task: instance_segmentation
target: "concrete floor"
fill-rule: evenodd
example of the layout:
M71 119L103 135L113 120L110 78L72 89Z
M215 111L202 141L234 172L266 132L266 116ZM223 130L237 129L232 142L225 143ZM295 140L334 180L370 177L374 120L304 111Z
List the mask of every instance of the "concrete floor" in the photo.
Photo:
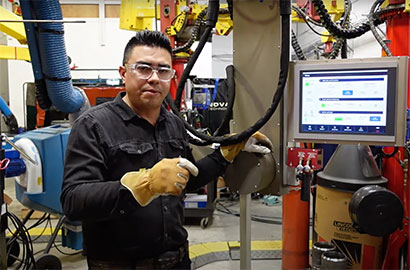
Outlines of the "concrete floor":
M239 213L239 200L233 201L226 198L222 198L221 202L225 208L218 204L213 216L213 221L208 227L204 229L199 226L199 220L190 220L185 226L189 233L189 238L190 246L206 243L236 241L240 240L239 232L240 226L240 221L238 216L226 213L227 209L234 213ZM261 240L266 241L281 240L282 228L280 224L272 224L264 222L255 221L251 221L251 241ZM60 253L54 246L49 253L58 257L62 263L64 269L87 269L86 259L80 254L70 255L76 252L70 249L61 247L61 241L57 237L56 244L65 254ZM255 199L251 200L251 210L252 216L270 221L276 223L280 223L281 213L280 197L277 204L270 206L263 204L263 199ZM252 252L253 259L251 263L252 269L281 269L280 250L276 250L276 255L262 255ZM201 261L198 265L203 265L195 269L208 270L240 269L239 252L237 255L222 261L218 261L211 259L206 265L207 259ZM33 243L33 249L36 258L41 254L47 243L48 238L44 236ZM8 211L14 213L18 216L21 216L21 209L25 208L15 199L9 207ZM14 199L14 180L10 179L6 179L6 193ZM56 225L57 219L53 219L52 224ZM9 269L16 269L16 264ZM28 224L35 222L35 220L30 220Z

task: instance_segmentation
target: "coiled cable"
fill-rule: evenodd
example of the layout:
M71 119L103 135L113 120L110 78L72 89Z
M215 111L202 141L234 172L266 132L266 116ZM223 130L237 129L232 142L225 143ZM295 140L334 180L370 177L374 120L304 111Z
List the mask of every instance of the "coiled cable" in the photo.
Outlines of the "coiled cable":
M368 17L370 29L377 42L379 43L384 51L388 57L392 57L393 56L391 52L391 51L377 31L375 25L375 17L374 19L375 10L380 7L380 5L386 0L378 0L374 2L370 10Z
M341 22L341 26L346 29L348 29L349 25L349 19L352 7L351 1L349 0L345 0L344 3L345 10L344 15ZM334 45L333 49L328 58L330 59L334 59L338 56L341 49L345 43L345 38L337 38L337 40L335 44Z
M197 40L201 24L203 21L204 17L205 17L207 12L207 8L205 8L205 9L201 11L199 15L198 15L193 27L191 36L190 37L187 42L186 42L182 45L177 47L172 50L173 54L188 51L194 42Z
M306 60L306 57L303 52L301 48L299 43L298 42L296 35L292 29L291 33L292 37L291 39L292 47L299 61L300 60Z
M271 105L267 110L264 116L258 120L255 124L238 134L226 137L218 137L210 136L200 133L187 122L185 120L184 125L189 132L194 135L190 139L191 143L199 146L208 145L212 143L218 143L221 145L230 145L238 143L248 138L265 124L271 117L274 113L280 102L283 94L287 79L289 65L290 45L290 26L291 2L288 0L280 0L280 11L282 24L281 39L280 73L277 88L272 101ZM197 47L193 56L188 63L184 71L178 86L175 102L175 104L170 103L169 105L174 113L180 116L179 105L182 95L183 88L191 70L195 62L199 55ZM201 51L203 47L211 32L212 26L207 25L205 32L202 37L198 46ZM208 9L212 6L209 4ZM202 48L200 46L202 43Z
M317 13L319 16L324 27L334 36L338 38L350 39L358 37L362 35L370 30L370 25L368 20L359 26L352 29L344 29L339 26L333 22L322 0L312 0ZM374 22L375 25L380 25L383 21L377 18Z

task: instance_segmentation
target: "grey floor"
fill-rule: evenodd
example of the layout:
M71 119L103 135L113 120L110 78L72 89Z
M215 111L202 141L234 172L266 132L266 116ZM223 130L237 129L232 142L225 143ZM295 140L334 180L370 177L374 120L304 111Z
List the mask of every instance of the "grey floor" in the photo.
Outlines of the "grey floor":
M217 209L214 211L212 223L204 229L199 226L199 221L190 220L189 224L185 225L189 233L189 239L190 245L213 242L230 241L240 241L239 233L240 227L239 217L233 214L239 213L239 200L231 200L223 196L221 200L222 205L218 205ZM263 221L251 221L251 240L281 240L282 230L280 223L281 211L280 197L277 204L270 206L263 204L263 199L251 199L251 212L253 216ZM85 258L81 254L71 255L74 251L67 248L59 247L60 251L53 247L49 253L58 257L62 263L64 269L87 269ZM211 262L198 268L202 270L227 269L240 269L240 260L236 259ZM251 269L281 269L280 255L269 259L262 259L252 260L251 265ZM6 179L6 188L5 192L15 199L7 210L21 217L21 209L24 208L14 197L14 180L10 179ZM37 241L33 243L33 251L37 253L35 257L41 255L47 243L47 239L41 241ZM61 245L58 238L55 245ZM57 220L55 219L51 222L55 224ZM28 222L35 222L35 220L31 220ZM228 214L229 210L233 213ZM9 269L17 269L12 267ZM59 252L62 251L67 254Z

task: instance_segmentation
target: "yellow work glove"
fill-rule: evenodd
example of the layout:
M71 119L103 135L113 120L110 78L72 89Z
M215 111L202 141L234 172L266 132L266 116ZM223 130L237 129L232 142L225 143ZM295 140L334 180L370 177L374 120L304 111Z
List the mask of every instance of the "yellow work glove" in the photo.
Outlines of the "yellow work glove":
M146 206L154 199L162 195L179 195L185 187L191 174L197 177L198 173L198 168L188 160L184 158L174 158L172 159L163 159L154 165L151 169L129 172L124 175L121 179L121 184L127 188L132 193L134 197L141 206Z
M255 132L251 137L239 143L233 145L223 146L222 145L220 149L223 156L228 162L233 162L237 155L242 151L252 152L265 154L270 153L273 148L272 142L263 134L259 132Z

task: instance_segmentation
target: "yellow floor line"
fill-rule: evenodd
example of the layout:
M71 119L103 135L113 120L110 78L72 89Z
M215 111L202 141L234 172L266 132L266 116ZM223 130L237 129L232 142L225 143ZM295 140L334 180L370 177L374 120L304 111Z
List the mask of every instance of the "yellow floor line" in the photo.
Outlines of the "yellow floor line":
M240 248L240 241L221 241L219 242L208 242L196 244L189 245L189 253L191 259L208 254L212 253L225 252L229 252L231 249ZM251 251L276 250L282 250L282 240L255 240L251 242ZM54 228L51 230L48 228L44 230L44 228L33 228L29 230L31 238L41 235L46 236L50 236ZM309 246L311 249L312 242L313 241L309 241ZM5 236L10 237L13 235L9 233ZM61 235L61 230L59 230L58 235Z
M54 228L53 227L50 231L50 228L46 228L45 231L44 228L31 228L29 231L30 235L32 238L40 235L46 236L50 236L54 230ZM11 233L7 233L6 236L7 237L11 237L12 235ZM61 235L61 230L59 230L58 235ZM44 230L44 232L42 231Z
M223 252L229 252L230 249L235 248L240 248L240 241L226 241L224 242L210 242L195 244L189 246L189 253L191 259L208 254L212 253ZM282 240L256 240L251 242L251 251L276 250L282 250ZM309 248L311 248L312 241L309 241Z

